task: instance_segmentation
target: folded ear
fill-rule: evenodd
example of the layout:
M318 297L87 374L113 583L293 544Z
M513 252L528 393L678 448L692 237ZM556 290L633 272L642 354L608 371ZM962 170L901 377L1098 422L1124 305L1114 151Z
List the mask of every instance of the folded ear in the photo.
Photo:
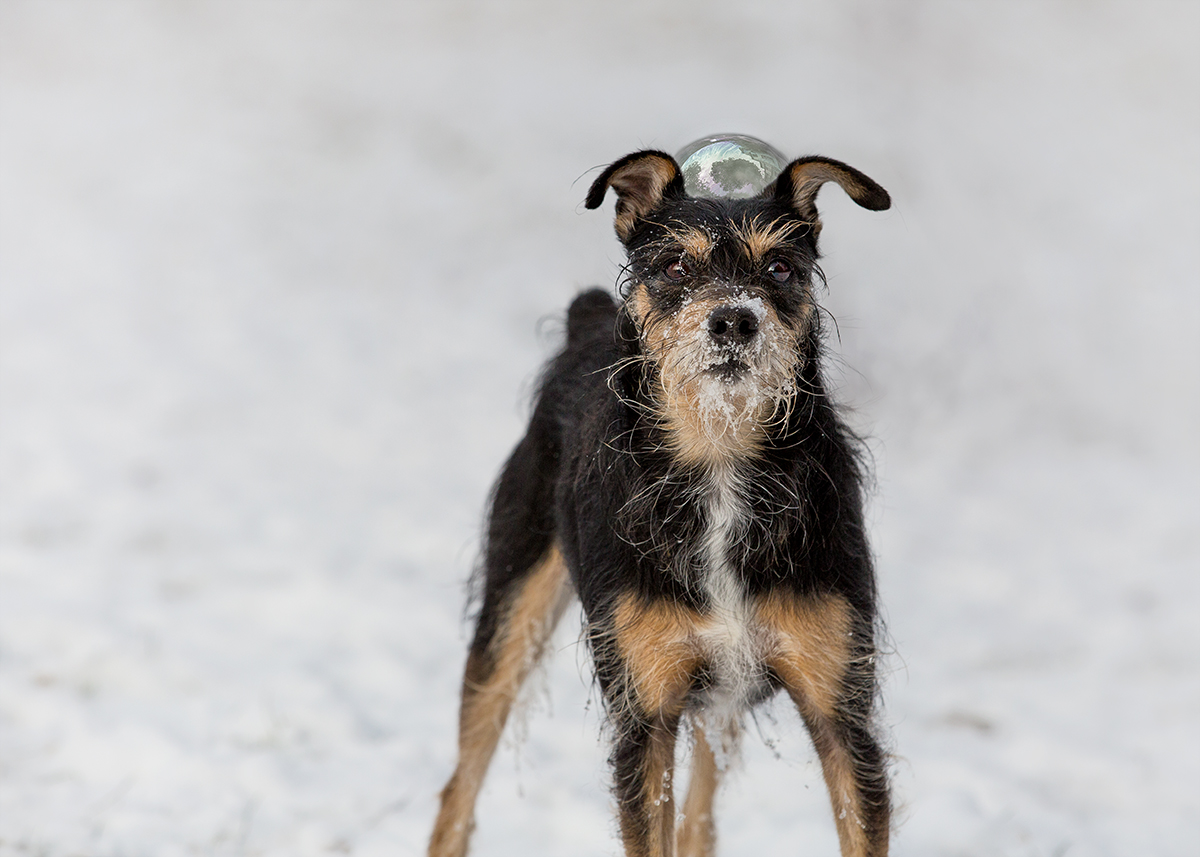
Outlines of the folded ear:
M608 167L593 183L588 193L585 204L588 209L599 208L609 186L618 194L615 224L617 235L624 242L632 232L636 221L644 217L659 206L665 197L684 195L682 172L672 157L662 151L644 150L625 156Z
M889 209L891 202L889 194L879 185L863 173L839 161L820 157L809 157L796 160L786 167L775 182L774 196L776 200L795 209L802 219L811 223L814 233L819 232L820 224L815 202L818 191L828 180L837 183L859 206L876 211Z

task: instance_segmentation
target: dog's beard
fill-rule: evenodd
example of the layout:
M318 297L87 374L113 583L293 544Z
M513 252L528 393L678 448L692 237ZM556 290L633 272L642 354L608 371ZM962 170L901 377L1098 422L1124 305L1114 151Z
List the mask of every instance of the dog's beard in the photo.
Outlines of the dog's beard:
M689 360L696 368L686 373L684 378L674 379L686 399L695 401L706 435L716 443L749 427L768 423L795 395L794 368L794 351L787 355L793 360L781 361L777 346L779 333L775 324L765 324L752 344L732 348L712 349L706 344L696 343L697 350L719 352ZM669 395L674 393L663 384Z
M646 326L643 338L648 355L658 368L662 412L669 427L684 431L688 447L704 440L716 454L756 450L766 428L785 417L796 395L796 378L801 361L797 346L798 336L761 297L740 294L731 300L694 300L687 303L673 315ZM718 306L743 307L755 313L759 330L750 342L739 345L719 345L707 330L707 318Z

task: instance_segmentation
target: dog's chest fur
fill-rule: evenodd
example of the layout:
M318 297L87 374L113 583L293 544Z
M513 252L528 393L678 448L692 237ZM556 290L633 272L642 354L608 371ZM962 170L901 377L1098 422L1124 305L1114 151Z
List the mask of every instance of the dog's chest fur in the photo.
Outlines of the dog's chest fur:
M765 643L761 629L757 625L747 585L736 560L734 548L740 543L751 523L752 510L746 499L744 478L735 465L723 463L709 467L701 497L704 525L696 547L696 562L706 623L701 627L698 643L709 665L711 682L706 691L706 708L718 712L724 709L731 713L748 705L761 691L766 680L762 666Z
M774 589L795 587L794 572L805 560L794 552L804 527L806 504L799 493L795 475L759 457L731 457L715 444L703 465L649 456L646 470L636 467L625 471L631 479L633 498L615 514L621 539L637 551L646 593L671 604L685 605L691 616L688 648L700 657L703 670L694 692L694 700L714 724L725 722L770 694L769 674L765 664L777 643L774 633L760 621L761 606ZM631 433L625 437L641 438L632 445L643 454L666 447L661 435ZM621 456L617 460L625 466L638 458Z

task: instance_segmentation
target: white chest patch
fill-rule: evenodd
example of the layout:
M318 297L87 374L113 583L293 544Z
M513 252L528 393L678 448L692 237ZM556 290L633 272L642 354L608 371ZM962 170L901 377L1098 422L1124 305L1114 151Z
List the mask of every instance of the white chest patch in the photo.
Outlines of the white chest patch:
M709 692L707 717L726 721L743 710L764 679L761 632L756 626L745 588L730 558L733 547L743 535L749 511L742 493L741 479L732 466L713 468L710 486L705 496L707 524L701 549L704 562L702 584L710 605L708 620L700 634L700 646L712 667L714 683Z

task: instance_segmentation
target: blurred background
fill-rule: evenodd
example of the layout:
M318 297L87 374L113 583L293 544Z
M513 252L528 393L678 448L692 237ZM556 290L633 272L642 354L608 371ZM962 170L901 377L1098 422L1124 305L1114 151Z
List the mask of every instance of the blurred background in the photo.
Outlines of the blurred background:
M889 632L884 723L894 738L898 855L1181 855L1200 841L1200 624L1200 4L1186 0L1111 2L398 2L279 0L6 0L0 7L0 855L421 855L439 790L453 764L458 685L467 638L462 605L489 483L522 429L536 372L558 343L562 309L579 288L615 284L621 259L610 208L587 213L581 201L598 168L642 146L676 150L700 135L732 131L761 136L791 156L820 153L859 167L893 193L891 212L863 212L832 187L821 195L828 307L840 322L832 373L876 457L871 516ZM494 765L479 807L476 855L617 855L598 707L572 613ZM808 739L786 705L763 709L718 805L724 854L837 853L831 815Z

